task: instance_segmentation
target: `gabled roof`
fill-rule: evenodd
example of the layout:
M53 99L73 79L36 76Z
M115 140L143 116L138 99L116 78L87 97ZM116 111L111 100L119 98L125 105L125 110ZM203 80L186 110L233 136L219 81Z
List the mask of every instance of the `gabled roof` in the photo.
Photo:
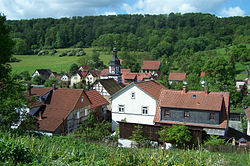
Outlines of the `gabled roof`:
M171 81L184 81L182 80L186 79L186 73L170 73L169 76L168 80Z
M151 81L137 82L138 83L133 82L123 88L111 96L113 98L114 98L118 95L126 91L131 88L131 87L136 86L147 94L149 95L156 100L159 100L159 97L162 89L166 89L167 88L163 86L163 85L158 82L154 80L149 80Z
M48 78L52 72L50 69L36 69L36 70L39 74ZM33 72L32 76L34 74Z
M109 94L112 95L121 89L123 88L118 84L119 83L112 78L109 79L104 79L98 80L95 82L100 82L101 85L102 83L102 85Z
M154 122L170 124L184 124L184 122L168 121L161 121L161 107L173 108L186 109L202 110L219 111L220 113L220 125L211 125L192 123L186 123L186 125L204 127L221 128L225 129L227 126L229 115L229 93L227 92L211 92L207 93L204 91L191 91L185 92L182 90L172 90L166 89L168 90L162 90L154 119ZM221 108L225 107L225 109ZM192 96L195 95L197 96Z
M100 106L107 105L109 104L109 102L95 90L89 90L91 91L87 91L86 93L91 102L91 109L93 109Z
M246 115L248 119L249 122L250 120L250 107L248 107L245 111Z
M162 90L164 89L168 89L167 88L155 80L152 80L148 81L134 83L141 88L146 92L149 94L157 100L159 100L160 95Z
M39 87L34 87L32 88L31 89L31 96L43 96L52 90L54 88L45 87L39 88L41 87L37 88ZM25 93L28 94L28 92Z
M129 69L121 69L121 73L124 74L130 73L132 71Z
M144 69L149 70L159 70L161 62L159 61L143 61L142 68L141 66L142 70L146 70Z
M82 65L79 67L79 71L82 67L83 71L87 71L91 68L90 67L89 65Z
M102 71L98 70L91 70L90 73L93 77L100 77Z
M101 76L108 76L109 71L107 70L109 69L103 69L101 72Z
M43 114L43 119L38 121L39 125L39 129L41 130L54 132L62 123L74 109L77 109L90 104L89 98L87 96L84 91L85 90L79 89L71 89L61 88L63 89L58 89L54 91L53 91L50 104L47 105L45 110ZM81 99L81 96L84 96L84 102L82 103L78 101Z
M139 81L143 81L143 79L149 79L153 76L152 75L151 73L138 73L137 76L137 80Z
M124 79L127 80L132 80L136 79L137 75L137 73L126 73L128 74L124 75Z

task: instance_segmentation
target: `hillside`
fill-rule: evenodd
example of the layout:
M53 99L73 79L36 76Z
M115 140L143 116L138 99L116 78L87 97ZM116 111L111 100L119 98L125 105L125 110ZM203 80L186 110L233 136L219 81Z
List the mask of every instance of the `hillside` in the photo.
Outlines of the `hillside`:
M5 131L0 130L0 144L1 150L0 165L12 165L16 164L15 161L22 165L25 163L33 165L192 165L196 166L205 165L233 165L244 166L250 163L249 153L240 153L236 154L224 153L213 153L202 150L179 150L175 149L167 151L164 157L161 149L118 148L113 146L108 146L101 143L92 143L84 142L80 139L75 138L71 135L65 136L55 136L51 137L28 134L22 131ZM12 145L12 147L13 151L8 147ZM14 161L13 158L19 159Z

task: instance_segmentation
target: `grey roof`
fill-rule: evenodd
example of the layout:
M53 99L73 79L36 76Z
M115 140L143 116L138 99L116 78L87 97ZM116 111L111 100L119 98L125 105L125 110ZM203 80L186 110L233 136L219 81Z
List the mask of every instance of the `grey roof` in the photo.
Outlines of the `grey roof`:
M113 95L114 94L121 89L123 88L118 84L119 83L112 78L109 79L104 79L98 80L110 95Z

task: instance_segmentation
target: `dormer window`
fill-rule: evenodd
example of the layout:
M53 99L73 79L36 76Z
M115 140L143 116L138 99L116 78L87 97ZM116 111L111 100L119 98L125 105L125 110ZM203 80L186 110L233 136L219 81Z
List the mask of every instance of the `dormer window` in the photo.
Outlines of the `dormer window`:
M81 97L81 102L85 101L84 100L84 96Z
M131 99L135 99L135 92L131 92Z
M196 98L198 96L194 94L193 96L192 94L192 98Z

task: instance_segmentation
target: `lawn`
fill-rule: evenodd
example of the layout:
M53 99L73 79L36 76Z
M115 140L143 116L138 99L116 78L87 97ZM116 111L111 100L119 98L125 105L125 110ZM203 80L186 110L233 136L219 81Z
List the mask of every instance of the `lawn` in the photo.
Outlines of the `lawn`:
M71 65L71 64L76 63L79 65L76 61L81 57L71 56L67 56L61 57L57 56L62 52L70 49L66 48L68 49L57 49L57 53L56 54L52 56L48 55L43 56L33 55L14 55L14 57L21 60L20 62L10 63L10 64L12 68L12 72L18 74L24 71L29 71L30 74L34 74L32 73L37 69L50 69L54 72L60 72L58 73L64 72L68 72ZM104 63L106 66L110 60L112 56L112 53L100 52L100 58ZM83 50L86 52L86 56L89 57L92 55L92 48L87 48Z

